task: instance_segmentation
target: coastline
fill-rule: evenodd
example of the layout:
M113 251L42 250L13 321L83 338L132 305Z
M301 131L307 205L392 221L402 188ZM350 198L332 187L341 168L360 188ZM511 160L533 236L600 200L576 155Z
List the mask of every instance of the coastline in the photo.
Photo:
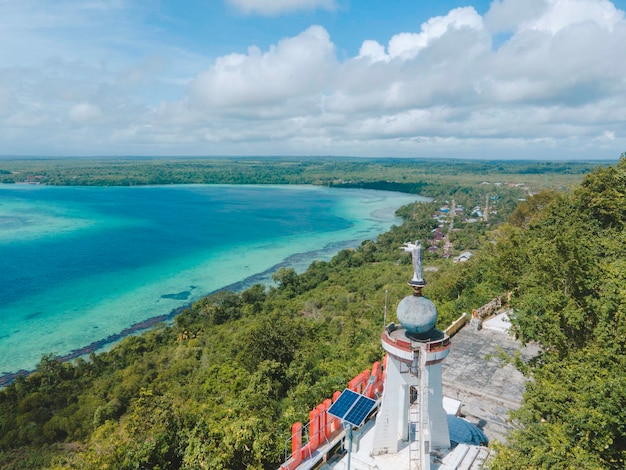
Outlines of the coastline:
M307 269L311 262L331 257L343 249L353 248L356 244L360 244L361 240L356 239L340 242L333 242L320 249L291 255L279 263L262 272L251 275L241 280L205 294L201 298L207 297L221 291L241 292L256 284L271 285L271 275L282 267L291 267L301 272ZM66 362L94 353L101 352L104 347L120 341L126 337L140 332L144 332L163 322L172 322L174 317L193 305L194 301L172 309L168 314L154 316L133 324L117 333L112 334L102 339L93 342L83 347L75 349L66 354L56 356L55 361ZM0 388L11 384L20 377L26 377L36 371L22 369L0 375ZM305 264L304 269L297 269Z
M115 277L103 271L75 282L49 288L48 282L36 284L38 269L33 270L32 282L20 284L4 300L9 308L3 312L11 322L6 324L8 334L0 342L0 354L3 358L0 370L0 387L32 372L46 353L60 361L68 361L106 350L123 338L172 320L177 314L199 299L221 290L241 291L256 283L272 285L272 272L286 266L303 273L313 260L330 261L341 249L358 247L362 241L376 238L398 222L396 210L406 204L427 200L424 196L369 189L350 190L348 195L334 195L341 190L295 185L304 192L280 210L254 217L265 231L258 237L247 228L238 232L243 235L223 247L212 242L213 230L224 232L223 215L236 208L247 207L251 188L244 188L247 192L215 196L212 185L185 185L179 189L166 186L150 187L151 203L164 199L168 207L182 204L183 210L183 226L195 226L197 219L202 222L188 239L195 243L201 233L203 251L193 252L193 256L172 256L159 263L127 263L132 269L115 265ZM117 211L118 192L127 192L129 188L98 190L88 199L75 207L65 202L70 199L66 189L47 188L53 191L43 200L54 208L42 211L27 198L34 216L27 223L35 233L41 224L48 230L50 223L38 224L41 214L53 213L67 230L45 231L42 240L59 244L59 253L73 236L84 245L68 258L63 270L50 269L53 279L63 279L62 274L83 269L83 258L91 259L91 240L112 233L119 239L129 233L136 237L163 225L168 245L153 252L160 253L181 246L179 230L149 211L136 212L137 201L142 204L144 192L133 189L132 204L124 206L124 211ZM14 276L19 276L23 266L57 266L46 258L52 249L41 255L35 242L33 252L12 264L4 275L6 287ZM327 207L329 212L321 218L308 209L299 211L299 218L289 218L289 223L303 219L294 233L287 231L278 238L273 227L268 233L267 224L283 224L284 214L304 203L305 208ZM132 246L133 237L130 244L97 244L94 252L101 255L103 245L125 260L134 258L117 246ZM99 224L82 233L82 221L97 220ZM274 196L270 194L260 200L273 208ZM336 226L327 221L329 215L343 222ZM252 256L238 256L242 245ZM240 185L223 185L234 192ZM53 316L48 315L48 305L54 305ZM78 188L82 192L92 193L91 188ZM38 191L28 198L41 199ZM204 206L218 209L199 212ZM104 283L109 291L98 288ZM159 204L159 214L166 213ZM104 223L100 213L108 216ZM118 258L107 255L106 260ZM268 186L262 186L264 195Z

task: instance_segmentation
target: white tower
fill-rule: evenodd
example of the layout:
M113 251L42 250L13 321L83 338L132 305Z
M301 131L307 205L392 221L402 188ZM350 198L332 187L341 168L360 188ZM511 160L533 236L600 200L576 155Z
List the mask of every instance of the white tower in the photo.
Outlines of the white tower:
M450 447L450 441L447 416L443 407L441 363L449 353L450 345L449 337L434 327L437 320L436 306L428 299L422 296L422 288L426 283L422 277L420 243L406 243L405 251L411 252L413 257L414 275L409 284L414 290L413 295L404 298L397 307L397 317L401 325L389 324L382 333L382 344L387 353L382 403L377 417L372 455L398 452L403 445L409 445L409 469L431 470L431 453L446 453Z

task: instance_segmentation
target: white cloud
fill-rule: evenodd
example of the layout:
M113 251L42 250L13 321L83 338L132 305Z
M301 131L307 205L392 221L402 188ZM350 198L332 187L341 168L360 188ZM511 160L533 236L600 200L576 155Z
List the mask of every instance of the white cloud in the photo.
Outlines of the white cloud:
M313 10L317 9L334 10L336 6L335 0L226 0L238 9L246 13L254 13L264 15L274 15L291 12L299 10Z
M514 32L522 25L528 24L529 21L535 20L545 13L548 7L547 0L494 0L484 18L485 24L489 30L495 33L502 32Z
M405 32L394 35L389 42L388 49L388 54L384 54L384 47L375 41L369 40L364 41L359 53L360 57L369 57L372 61L389 60L395 58L412 59L422 50L426 48L434 41L440 38L450 31L456 29L468 28L479 31L482 29L482 18L473 7L465 7L451 10L446 16L435 17L422 24L420 33L413 33Z
M136 50L141 50L145 43L131 23L134 10L132 5L123 0L111 1L102 0L86 2L71 0L57 0L53 2L43 2L39 0L20 0L19 2L9 1L2 2L2 15L0 15L0 44L12 46L0 48L0 64L11 64L25 66L38 65L52 58L62 58L69 61L82 59L95 60L105 59L111 62L126 58L125 54L119 54L120 46L124 41L133 42Z
M602 134L602 139L608 141L614 141L616 137L615 135L615 131L604 131Z
M373 62L389 59L385 51L385 47L376 41L372 40L365 40L362 44L359 51L359 57L369 58Z
M213 66L207 71L199 75L191 84L191 99L207 105L223 108L237 106L284 105L287 100L322 92L336 72L337 64L332 43L326 30L319 26L312 26L297 36L281 40L266 52L262 52L256 47L251 47L246 55L240 54L232 54L218 58Z
M616 24L623 22L624 16L623 12L615 8L614 4L607 0L494 0L491 5L490 9L485 17L485 21L490 30L495 32L533 30L545 31L554 34L570 26L587 22L592 22L601 27L611 31Z
M0 116L5 116L10 113L13 106L13 100L11 94L7 88L3 87L0 82Z
M100 108L97 106L92 105L88 103L81 103L72 107L69 112L69 115L72 120L78 123L82 123L98 119L102 115Z
M166 44L154 44L115 17L115 10L98 12L108 20L99 25L90 12L72 10L68 1L33 16L31 30L22 7L14 6L18 26L0 25L0 41L17 45L0 49L0 142L5 153L21 153L200 154L270 154L397 156L522 157L616 157L626 149L626 62L623 58L626 33L624 13L605 0L495 0L483 18L471 7L459 8L415 26L413 31L398 31L386 44L364 37L358 55L347 58L324 27L315 26L263 48L251 44L246 53L224 54L216 58L201 57ZM73 23L94 31L79 30L85 41L71 48L63 31ZM128 54L116 54L115 44L132 44ZM504 43L493 40L499 32L507 33ZM130 5L120 1L117 12ZM93 5L104 9L107 1ZM304 3L288 2L291 7Z
M421 26L421 32L417 34L411 33L401 33L393 37L389 43L388 50L390 58L400 57L406 59L414 57L418 52L426 47L435 40L440 38L450 31L454 29L458 30L464 28L478 30L482 30L482 18L476 12L473 7L456 8L451 11L445 16L432 18Z
M554 34L570 26L588 22L592 22L604 29L612 31L616 24L623 21L624 17L623 12L618 11L612 3L607 0L599 0L595 1L583 0L547 0L547 8L540 17L532 19L526 23L521 24L521 28L528 29L536 29L550 32Z

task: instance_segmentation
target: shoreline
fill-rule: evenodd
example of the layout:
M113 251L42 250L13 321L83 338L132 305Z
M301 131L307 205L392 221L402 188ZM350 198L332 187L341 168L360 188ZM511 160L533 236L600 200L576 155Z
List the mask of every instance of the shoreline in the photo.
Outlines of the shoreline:
M105 338L93 342L83 347L75 349L66 354L56 356L55 360L62 362L67 362L92 353L96 353L106 346L121 340L136 333L146 331L163 322L170 322L179 314L199 300L221 291L241 292L256 284L262 284L269 285L271 281L271 275L282 267L292 267L298 271L295 267L304 262L308 262L305 271L312 262L326 256L331 252L333 256L343 249L353 248L356 244L360 244L363 240L355 239L342 242L333 242L318 250L294 254L289 256L282 261L264 271L252 275L241 280L210 292L191 302L186 303L173 309L169 313L147 318ZM0 375L0 388L11 384L20 377L26 377L36 371L22 369L21 370Z

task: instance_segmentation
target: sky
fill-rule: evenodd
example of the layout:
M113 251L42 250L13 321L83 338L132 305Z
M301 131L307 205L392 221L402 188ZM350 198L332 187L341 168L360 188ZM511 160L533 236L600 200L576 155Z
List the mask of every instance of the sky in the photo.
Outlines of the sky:
M436 0L0 0L0 155L75 156L355 156L370 157L617 160L626 147L626 0Z

